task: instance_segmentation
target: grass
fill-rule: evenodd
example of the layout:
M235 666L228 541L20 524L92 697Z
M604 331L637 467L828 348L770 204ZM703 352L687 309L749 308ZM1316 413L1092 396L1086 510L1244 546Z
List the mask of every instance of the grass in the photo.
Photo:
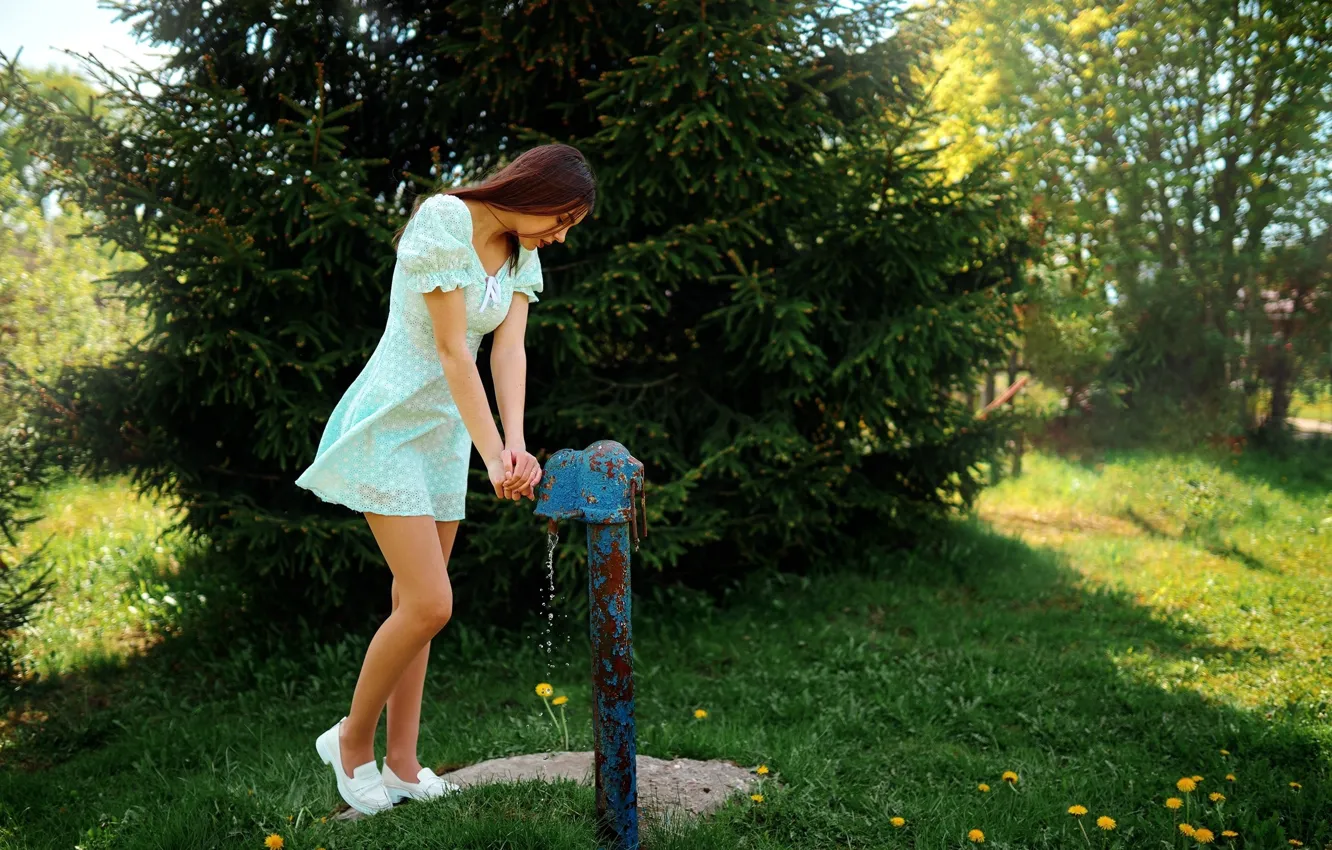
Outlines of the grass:
M661 757L728 758L752 768L766 764L761 803L742 796L707 821L645 824L647 848L961 848L976 829L990 848L1193 847L1175 823L1236 831L1235 847L1321 847L1332 838L1332 731L1328 724L1328 584L1332 561L1332 465L1320 443L1294 458L1113 455L1097 468L1028 454L1025 476L987 491L975 517L951 524L915 551L876 555L811 576L755 575L720 605L676 588L634 600L638 752ZM265 657L242 641L224 655L189 654L185 640L164 640L108 672L80 671L32 698L48 720L11 726L0 772L0 845L18 848L261 848L267 835L280 834L287 850L366 848L586 848L595 846L592 790L569 783L492 786L348 824L324 820L339 802L330 776L313 752L313 737L345 712L369 634ZM572 748L590 749L588 662L577 624L559 623L553 658L533 636L506 636L455 621L433 642L420 754L434 768L563 747L532 686L545 680L567 695ZM1192 794L1176 789L1177 779L1202 776ZM1088 808L1081 824L1067 809L1076 804ZM1101 815L1115 819L1113 831L1096 828ZM1186 801L1178 812L1164 806L1170 796ZM133 576L134 557L115 561Z
M38 610L32 624L19 633L17 647L31 672L44 676L66 673L98 664L112 664L156 641L174 619L170 608L199 601L173 595L171 577L179 575L178 543L163 536L173 517L170 511L132 493L121 479L96 482L70 481L50 489L38 511L43 517L26 530L13 560L47 542L45 562L51 564L52 592Z
M1332 394L1325 394L1315 399L1298 393L1292 401L1290 411L1290 416L1327 421L1332 421Z

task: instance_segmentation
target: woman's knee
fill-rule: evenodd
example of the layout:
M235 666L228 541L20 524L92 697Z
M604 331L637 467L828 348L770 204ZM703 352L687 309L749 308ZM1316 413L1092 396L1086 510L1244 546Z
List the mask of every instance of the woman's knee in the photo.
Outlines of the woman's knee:
M437 631L445 626L451 618L453 610L453 601L451 591L442 588L437 592L433 591L409 602L399 599L399 606L405 606L410 617L427 629Z

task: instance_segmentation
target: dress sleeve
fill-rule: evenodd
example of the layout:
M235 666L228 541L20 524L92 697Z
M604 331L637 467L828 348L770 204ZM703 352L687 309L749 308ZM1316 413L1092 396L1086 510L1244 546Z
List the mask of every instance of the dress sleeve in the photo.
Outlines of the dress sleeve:
M538 250L533 250L528 260L518 272L514 284L514 292L521 292L526 295L530 303L539 301L537 294L543 290L543 279Z
M405 227L397 247L397 265L406 286L413 292L426 293L437 288L447 292L476 282L472 261L472 248L470 244L469 223L461 219L459 213L465 211L455 199L438 194L425 199Z

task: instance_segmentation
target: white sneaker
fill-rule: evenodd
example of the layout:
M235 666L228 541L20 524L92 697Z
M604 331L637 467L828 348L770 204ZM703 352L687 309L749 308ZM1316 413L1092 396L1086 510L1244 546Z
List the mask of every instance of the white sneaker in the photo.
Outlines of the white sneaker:
M375 759L355 767L352 778L347 776L342 765L339 736L343 717L338 723L317 737L315 747L323 762L332 766L340 796L350 807L368 816L392 808L392 802L387 795Z
M385 761L382 777L383 786L394 804L408 798L415 800L429 800L462 790L460 786L439 777L426 767L422 767L417 775L418 781L413 783L406 782L396 775Z

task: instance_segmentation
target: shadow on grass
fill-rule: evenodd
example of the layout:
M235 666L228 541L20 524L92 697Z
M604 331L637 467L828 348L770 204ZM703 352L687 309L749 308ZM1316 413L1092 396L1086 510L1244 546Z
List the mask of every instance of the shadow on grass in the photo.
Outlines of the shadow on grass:
M1234 651L1211 642L1199 625L1154 614L1123 593L1087 588L1054 554L961 521L923 532L927 543L914 550L870 553L852 569L750 576L734 585L720 606L696 591L660 586L634 601L639 753L661 757L730 758L741 764L768 763L777 781L760 806L743 799L704 823L647 830L645 848L957 847L969 827L984 826L990 847L1063 848L1081 839L1065 809L1080 802L1120 821L1109 846L1144 847L1175 840L1164 800L1180 776L1205 775L1204 790L1223 787L1235 798L1226 825L1241 832L1249 846L1278 847L1294 836L1309 846L1332 837L1321 817L1331 806L1325 733L1299 712L1261 714L1207 701L1161 670ZM68 847L109 813L138 812L108 828L114 848L261 846L263 830L287 832L292 811L324 815L332 793L309 745L321 719L346 707L365 644L297 648L264 660L255 645L236 644L228 658L202 657L218 644L175 639L118 669L90 673L77 688L53 688L28 709L50 715L41 730L11 744L0 780L0 812L37 847ZM451 802L350 824L309 825L291 847L539 847L549 850L590 846L589 790L560 786L543 791L480 789ZM542 659L524 638L451 626L433 649L427 688L424 730L447 726L447 734L421 754L447 749L455 763L531 748L504 701L524 692ZM586 716L573 714L574 749L587 748ZM1012 793L998 778L1011 768L1022 778ZM894 832L887 818L906 816L909 832ZM1235 791L1220 778L1230 771L1243 777ZM695 707L709 707L707 723L692 720ZM976 793L977 781L990 782L999 794ZM530 831L514 831L519 812ZM587 667L566 674L582 682Z
M1161 529L1130 507L1124 511L1124 516L1151 537L1161 540L1184 542L1199 546L1209 553L1222 558L1233 560L1251 570L1275 573L1281 572L1273 568L1260 559L1245 552L1233 543L1227 546L1221 545L1213 541L1202 539L1197 536L1173 535Z
M1319 502L1332 493L1332 438L1310 439L1279 439L1268 444L1260 444L1252 451L1247 451L1237 458L1238 463L1231 465L1229 471L1247 481L1260 482L1299 500Z

